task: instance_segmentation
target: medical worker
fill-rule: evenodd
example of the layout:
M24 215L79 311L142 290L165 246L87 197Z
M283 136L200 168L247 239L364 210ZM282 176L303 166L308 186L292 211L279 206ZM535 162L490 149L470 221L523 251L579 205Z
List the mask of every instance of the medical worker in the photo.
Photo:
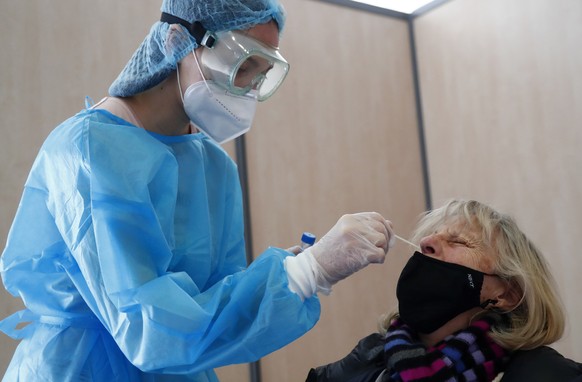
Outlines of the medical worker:
M21 298L27 308L1 321L0 329L21 341L3 380L8 381L217 381L213 367L254 361L298 338L314 325L320 316L319 292L328 294L333 284L371 263L383 262L392 238L391 223L375 212L344 215L319 242L297 256L279 248L269 248L246 269L240 184L235 165L219 145L249 130L257 101L263 101L275 92L287 74L288 65L277 49L280 32L284 24L284 11L276 0L164 0L161 17L110 88L110 97L68 119L54 130L45 141L32 168L0 264L0 270L6 290Z

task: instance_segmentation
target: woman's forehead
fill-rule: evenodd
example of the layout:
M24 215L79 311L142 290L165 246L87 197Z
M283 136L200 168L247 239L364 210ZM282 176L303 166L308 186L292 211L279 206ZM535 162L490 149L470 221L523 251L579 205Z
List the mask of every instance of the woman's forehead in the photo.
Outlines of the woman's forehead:
M482 238L483 234L482 228L475 219L468 219L467 217L461 216L455 215L457 216L449 216L444 219L440 223L436 230L443 232L446 232L452 235L460 235L469 236L473 238Z

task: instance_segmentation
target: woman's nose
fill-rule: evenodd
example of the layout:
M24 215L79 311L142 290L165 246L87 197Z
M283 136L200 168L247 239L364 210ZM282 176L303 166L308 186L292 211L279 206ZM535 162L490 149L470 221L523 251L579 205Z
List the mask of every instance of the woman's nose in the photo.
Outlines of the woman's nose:
M424 237L420 241L420 247L423 254L428 255L434 255L438 256L441 249L440 241L437 235L432 235Z

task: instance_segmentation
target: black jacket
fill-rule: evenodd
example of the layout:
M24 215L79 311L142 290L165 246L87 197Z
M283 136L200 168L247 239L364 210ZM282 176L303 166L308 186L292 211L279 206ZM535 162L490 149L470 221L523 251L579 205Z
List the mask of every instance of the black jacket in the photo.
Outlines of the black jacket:
M378 333L374 333L362 339L351 352L341 360L322 366L310 370L306 382L374 382L380 373L385 369L386 365L383 348L384 344L383 336Z
M532 350L524 351L516 351L512 356L501 382L582 382L582 364L564 357L555 350L549 347L543 346Z

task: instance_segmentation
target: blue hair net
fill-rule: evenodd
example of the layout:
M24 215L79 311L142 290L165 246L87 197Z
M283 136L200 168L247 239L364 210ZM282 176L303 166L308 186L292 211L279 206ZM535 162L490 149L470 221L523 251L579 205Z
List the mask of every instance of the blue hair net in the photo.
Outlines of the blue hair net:
M117 78L109 88L110 95L124 97L131 96L149 89L164 81L176 67L178 62L199 45L183 25L171 29L169 24L159 21L154 24L145 39ZM283 30L285 19L285 12L278 0L164 0L161 7L161 11L183 19L191 23L198 21L208 30L214 32L245 29L274 20L278 23L279 31Z

